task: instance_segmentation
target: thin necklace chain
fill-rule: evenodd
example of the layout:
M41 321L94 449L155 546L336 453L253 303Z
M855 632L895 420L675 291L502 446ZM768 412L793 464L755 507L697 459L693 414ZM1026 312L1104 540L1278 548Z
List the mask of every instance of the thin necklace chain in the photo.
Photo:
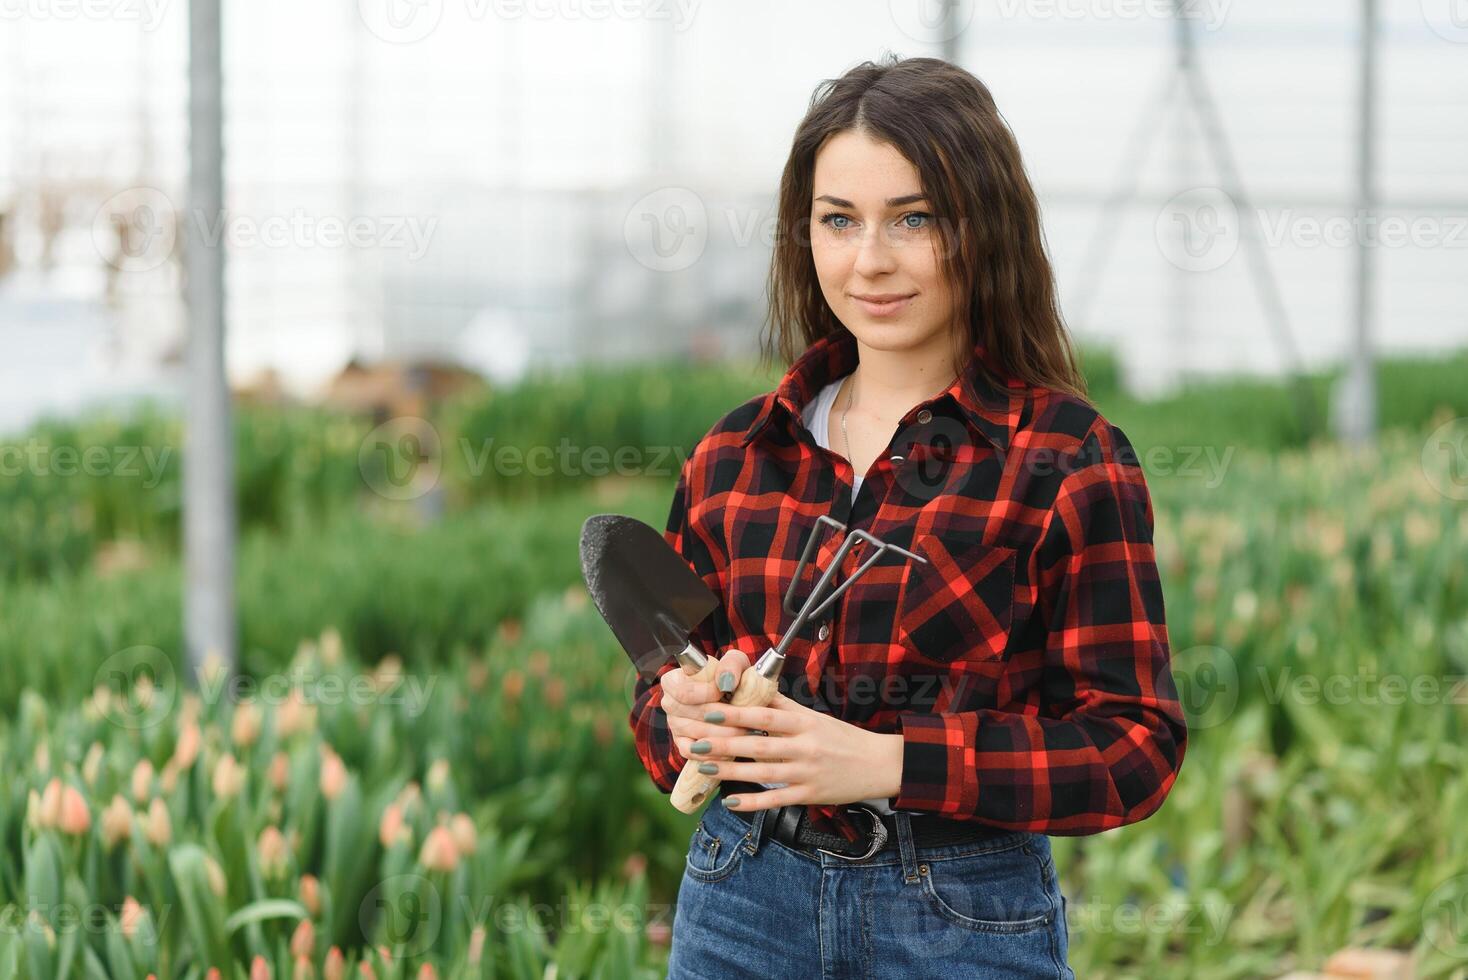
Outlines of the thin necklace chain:
M856 380L854 371L851 377L846 404L841 416L841 426L845 443L847 459L854 466L854 459L852 455L847 428L847 414L853 402ZM957 372L953 378L943 390L951 387L953 383L958 380Z

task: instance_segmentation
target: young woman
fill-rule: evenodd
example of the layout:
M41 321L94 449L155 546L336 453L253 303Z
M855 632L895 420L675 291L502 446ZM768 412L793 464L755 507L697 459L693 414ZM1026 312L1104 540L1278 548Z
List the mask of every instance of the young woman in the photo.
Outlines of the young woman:
M797 132L781 183L766 354L777 344L788 370L775 390L734 409L708 432L682 467L666 537L724 601L697 636L706 653L724 650L717 686L666 667L657 683L640 682L630 719L641 759L659 788L670 793L685 762L724 781L691 837L674 922L670 978L940 977L1070 977L1065 909L1048 835L1090 835L1144 819L1161 806L1182 764L1187 734L1171 673L1148 490L1128 439L1088 403L1056 302L1037 203L1014 140L983 83L941 59L886 59L824 83ZM734 707L721 699L792 621L782 602L800 553L822 514L921 557L887 551L791 643L775 699L767 707ZM826 533L794 596L803 602L845 535ZM870 545L853 547L830 585L844 581L870 557Z

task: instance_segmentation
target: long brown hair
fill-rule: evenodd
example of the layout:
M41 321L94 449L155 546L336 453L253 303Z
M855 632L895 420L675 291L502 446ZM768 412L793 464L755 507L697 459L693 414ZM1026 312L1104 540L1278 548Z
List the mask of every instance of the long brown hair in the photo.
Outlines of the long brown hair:
M891 145L915 165L934 213L943 266L968 329L967 336L955 330L955 366L966 368L975 346L982 343L1002 369L1027 383L1086 397L1086 385L1057 303L1053 273L1044 246L1040 210L1014 138L986 86L970 72L943 60L927 57L900 59L890 53L881 63L865 61L838 78L822 80L797 131L781 178L775 244L769 276L769 330L762 345L765 369L776 352L788 366L805 346L836 330L845 330L826 302L820 288L811 251L810 215L816 154L827 138L850 129Z

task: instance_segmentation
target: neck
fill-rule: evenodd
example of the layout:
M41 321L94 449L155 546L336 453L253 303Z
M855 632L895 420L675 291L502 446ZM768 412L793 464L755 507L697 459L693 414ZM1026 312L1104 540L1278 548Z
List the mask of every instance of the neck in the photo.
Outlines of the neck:
M951 385L957 372L949 346L948 338L941 336L926 348L906 351L887 351L867 347L858 340L859 362L852 379L847 382L848 389L854 379L856 389L851 408L882 419L900 417L915 405L934 396Z

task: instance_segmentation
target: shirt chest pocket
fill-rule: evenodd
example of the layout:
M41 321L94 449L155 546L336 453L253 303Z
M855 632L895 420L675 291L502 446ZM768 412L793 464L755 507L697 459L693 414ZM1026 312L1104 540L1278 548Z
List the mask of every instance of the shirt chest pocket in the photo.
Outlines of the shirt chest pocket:
M948 663L961 660L992 661L1004 658L1013 624L1016 550L988 544L973 535L944 532L917 536L911 549L926 559L926 563L908 561L897 612L897 640L911 652L929 661Z

